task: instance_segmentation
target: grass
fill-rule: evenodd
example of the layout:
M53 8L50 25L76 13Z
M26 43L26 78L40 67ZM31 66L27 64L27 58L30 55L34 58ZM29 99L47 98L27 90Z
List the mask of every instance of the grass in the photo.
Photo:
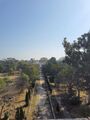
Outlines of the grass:
M10 75L9 77L7 73L4 74L4 73L0 73L0 88L2 90L4 88L9 85L9 83L11 83L19 77L19 75ZM2 115L3 117L4 111L6 112L6 111L9 111L10 112L10 117L14 118L15 115L15 109L14 109L14 106L16 108L17 105L20 106L20 104L22 104L21 102L20 103L15 103L16 100L16 97L17 97L18 100L18 95L17 96L13 96L13 101L10 102L10 103L6 103L4 107L3 114ZM1 106L0 106L0 109L1 109L1 106L3 105L3 100ZM1 91L2 94L1 96L3 95L2 91ZM14 112L11 112L12 109ZM6 90L5 92L7 92ZM16 93L17 95L18 93ZM8 105L10 105L8 106ZM11 84L10 84L11 85ZM12 91L12 90L11 90ZM18 91L17 91L18 92ZM14 93L15 94L15 93Z
M30 105L30 107L28 109L28 119L33 120L35 110L39 101L39 95L33 95L30 102L31 102Z
M25 96L26 92L27 89L26 89L23 91L17 96L16 103L19 103L25 100Z
M0 88L1 88L5 87L6 83L3 79L0 78Z
M0 89L6 86L8 82L12 82L12 81L17 79L19 76L20 75L12 75L8 76L8 75L3 73L1 74L0 72Z
M54 87L55 85L55 83L50 82L50 85Z

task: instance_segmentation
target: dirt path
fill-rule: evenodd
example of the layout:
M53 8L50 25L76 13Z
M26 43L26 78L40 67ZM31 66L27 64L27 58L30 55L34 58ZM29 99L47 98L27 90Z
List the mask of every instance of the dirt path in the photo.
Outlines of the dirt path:
M50 119L51 118L51 114L48 101L47 98L47 94L44 88L43 89L44 80L40 80L39 82L38 80L37 93L39 96L39 102L37 107L38 109L38 118L36 119L40 120L38 119L45 119L43 120Z

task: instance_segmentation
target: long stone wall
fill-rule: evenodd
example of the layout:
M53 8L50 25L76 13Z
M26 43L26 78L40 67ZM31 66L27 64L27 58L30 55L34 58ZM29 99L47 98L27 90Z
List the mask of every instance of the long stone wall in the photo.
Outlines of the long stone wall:
M47 119L50 120L90 120L90 118L71 118L65 119L67 118L63 119Z

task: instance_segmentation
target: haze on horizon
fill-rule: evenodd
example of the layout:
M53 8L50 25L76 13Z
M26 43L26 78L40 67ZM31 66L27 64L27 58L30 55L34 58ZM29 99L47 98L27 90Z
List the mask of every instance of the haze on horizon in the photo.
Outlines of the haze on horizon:
M58 0L7 0L0 0L0 59L4 58L11 57L18 59L28 59L32 58L39 59L42 57L46 57L49 58L53 56L57 58L57 59L64 56L64 50L62 45L63 39L66 36L69 40L71 42L84 33L88 32L90 28L90 0L74 0L76 1L68 0L62 0L64 1Z

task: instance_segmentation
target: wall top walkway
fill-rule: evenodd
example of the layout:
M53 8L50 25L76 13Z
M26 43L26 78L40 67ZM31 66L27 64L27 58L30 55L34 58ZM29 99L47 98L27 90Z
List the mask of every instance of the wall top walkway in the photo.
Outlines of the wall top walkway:
M90 120L90 118L74 118L68 119L64 118L66 119L47 119L50 120Z

